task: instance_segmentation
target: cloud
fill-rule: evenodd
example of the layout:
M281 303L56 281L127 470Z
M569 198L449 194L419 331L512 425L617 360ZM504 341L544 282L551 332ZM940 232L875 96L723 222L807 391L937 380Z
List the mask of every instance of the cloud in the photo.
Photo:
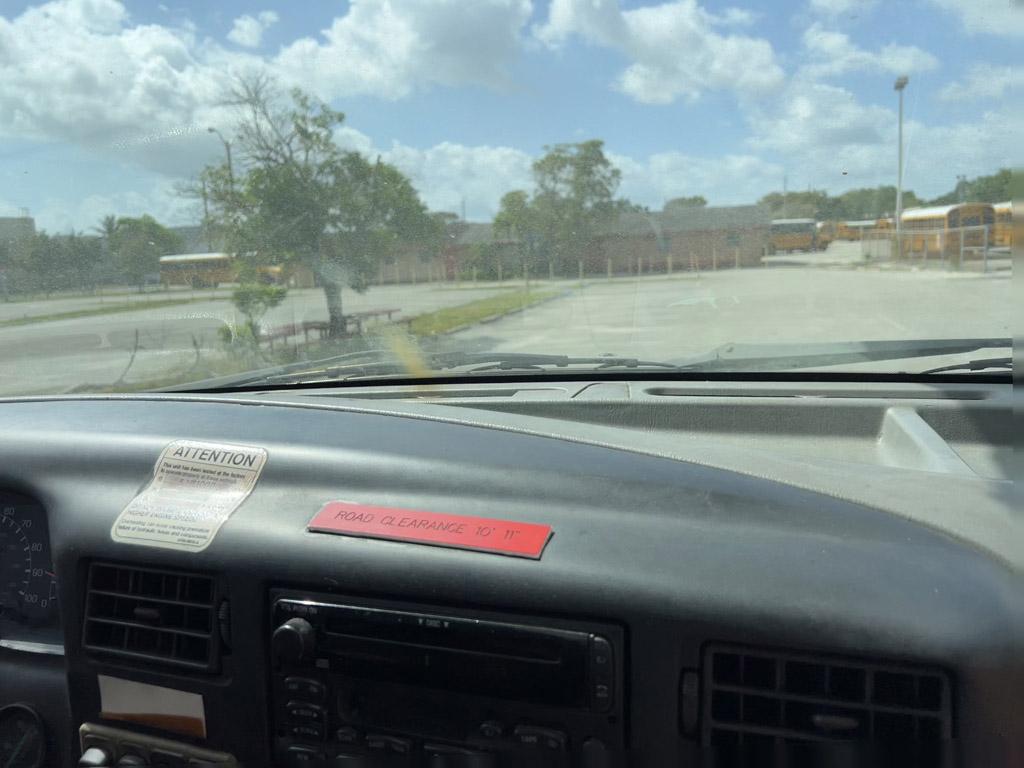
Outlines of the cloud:
M824 28L820 23L814 23L803 33L802 42L810 61L802 70L805 75L814 78L830 77L854 71L871 71L895 74L910 74L936 69L939 65L938 60L931 54L914 46L905 46L889 43L877 51L870 51L857 47L846 34Z
M504 86L509 83L508 68L519 53L521 32L533 10L530 0L394 0L382 4L373 0L352 0L346 15L338 17L316 38L304 37L286 46L272 62L273 68L290 81L302 84L323 97L369 94L391 99L405 97L415 89L435 84Z
M623 172L621 194L634 202L660 209L664 202L675 197L691 195L703 195L713 205L743 204L752 202L765 192L778 187L783 174L782 166L750 154L732 154L714 158L698 157L675 151L653 153L646 158L637 159L609 152L609 157Z
M877 0L810 0L810 6L811 10L819 14L832 17L844 15L857 11L862 13L870 9L877 4Z
M62 197L49 197L32 213L37 227L51 233L90 232L105 215L114 214L120 217L150 215L167 225L191 224L201 220L200 206L196 201L184 198L178 193L174 182L166 178L156 177L150 185L137 189L108 194L91 194L70 200Z
M973 65L965 77L961 80L949 83L938 93L941 100L948 101L996 100L1002 98L1008 91L1024 89L1024 69L1017 67L995 65L983 63Z
M1020 38L1024 37L1024 9L1018 0L931 0L932 3L956 17L956 22L969 33Z
M227 36L229 40L243 47L254 48L260 45L265 31L279 20L278 14L273 11L263 11L254 16L246 14L235 19L232 28Z
M849 90L826 83L795 79L778 101L752 112L748 117L750 128L749 149L759 156L777 156L788 172L793 188L808 186L833 190L895 183L897 132L897 110L859 101ZM905 186L924 196L933 196L951 189L959 172L986 173L1006 165L1017 151L1014 142L1024 109L1008 101L992 110L946 125L925 124L908 114L905 124Z
M196 125L207 125L228 77L256 61L244 54L231 55L198 39L190 26L131 25L122 4L113 0L59 0L28 9L14 20L0 19L0 136L69 143L143 162L167 162L167 141L178 142ZM208 151L213 145L202 141L199 146Z
M721 18L708 12L692 0L676 0L652 6L623 11L616 0L552 0L547 21L535 29L536 37L551 48L558 48L575 36L589 43L618 50L632 61L613 84L615 88L639 102L647 104L668 104L680 99L694 100L707 90L730 90L745 95L763 94L779 87L785 77L767 40L742 35L720 34L715 27L747 21L751 16L735 9L727 10Z
M447 142L443 142L426 149L418 149L399 144L382 153L384 159L392 163L408 175L431 210L459 211L464 200L469 218L489 220L497 213L501 196L512 189L532 189L531 167L533 159L530 155L518 149L501 146L469 146Z
M0 137L58 142L176 176L190 175L222 153L219 142L205 133L205 126L230 124L232 115L219 104L235 75L258 70L269 72L285 87L301 86L328 100L360 94L393 99L432 85L484 84L497 86L508 81L506 70L519 51L520 36L532 9L529 0L482 0L468 4L455 0L354 0L318 39L300 38L271 58L226 48L199 33L188 21L177 25L136 24L120 0L51 0L9 19L0 16ZM253 18L262 30L275 21L274 12L262 12ZM258 42L243 31L240 43Z

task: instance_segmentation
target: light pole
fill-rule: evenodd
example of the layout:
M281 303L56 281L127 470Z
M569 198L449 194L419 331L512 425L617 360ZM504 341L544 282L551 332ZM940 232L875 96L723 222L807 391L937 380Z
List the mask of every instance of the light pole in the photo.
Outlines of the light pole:
M231 148L231 142L225 138L221 132L214 127L208 127L208 132L217 135L220 139L225 147L227 163L229 190L233 195L233 182L234 184Z
M902 212L903 160L903 93L908 81L908 76L899 76L894 84L894 88L898 93L898 165L896 199L895 224L896 237L899 256L902 256Z

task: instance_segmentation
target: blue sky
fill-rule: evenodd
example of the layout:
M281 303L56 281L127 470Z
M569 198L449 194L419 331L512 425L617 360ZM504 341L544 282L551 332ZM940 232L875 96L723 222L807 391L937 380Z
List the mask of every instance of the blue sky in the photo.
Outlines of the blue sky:
M782 2L731 0L415 0L168 2L77 0L29 3L0 0L0 216L26 208L50 231L91 228L102 215L152 213L168 223L190 223L199 212L176 188L224 150L204 129L213 124L229 134L234 117L219 103L234 74L257 69L268 71L283 85L307 88L349 116L338 140L369 154L380 154L408 173L431 208L457 210L464 202L469 219L490 219L503 191L530 186L529 165L546 144L600 137L623 174L622 194L654 208L676 195L702 194L718 204L749 203L788 180L790 189L843 189L893 182L895 174L895 75L909 73L906 101L907 186L928 197L949 190L960 173L974 176L1021 162L1013 141L1024 77L1017 51L1024 40L1024 13L1005 0L790 0Z

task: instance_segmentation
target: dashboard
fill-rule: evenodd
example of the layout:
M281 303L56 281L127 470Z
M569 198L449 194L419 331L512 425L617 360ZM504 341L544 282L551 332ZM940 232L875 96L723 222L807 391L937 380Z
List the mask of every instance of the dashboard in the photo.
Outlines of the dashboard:
M220 766L499 766L981 765L1024 766L1019 714L1024 686L1024 531L1013 473L1012 391L998 385L839 385L658 383L545 383L446 387L443 396L405 388L274 393L36 398L0 402L0 598L0 765L16 768L87 765Z

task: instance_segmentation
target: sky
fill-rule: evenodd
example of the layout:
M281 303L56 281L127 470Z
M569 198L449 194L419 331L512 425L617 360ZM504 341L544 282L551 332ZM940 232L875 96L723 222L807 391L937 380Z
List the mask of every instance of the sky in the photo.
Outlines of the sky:
M771 190L816 188L835 193L851 188L896 183L897 76L905 74L905 187L926 198L951 190L959 173L971 177L1022 163L1015 127L1022 124L1024 12L1017 0L307 0L166 0L161 3L112 0L54 0L42 4L0 0L0 216L27 211L49 232L90 231L104 215L151 214L169 225L198 222L197 204L179 191L205 165L222 161L224 148L209 126L230 137L237 116L222 102L234 79L260 70L285 89L298 86L346 113L336 139L346 147L386 159L408 175L431 210L462 211L472 221L492 218L505 191L532 188L530 165L550 144L599 138L622 174L621 195L656 209L673 196L702 195L715 205L750 203Z

